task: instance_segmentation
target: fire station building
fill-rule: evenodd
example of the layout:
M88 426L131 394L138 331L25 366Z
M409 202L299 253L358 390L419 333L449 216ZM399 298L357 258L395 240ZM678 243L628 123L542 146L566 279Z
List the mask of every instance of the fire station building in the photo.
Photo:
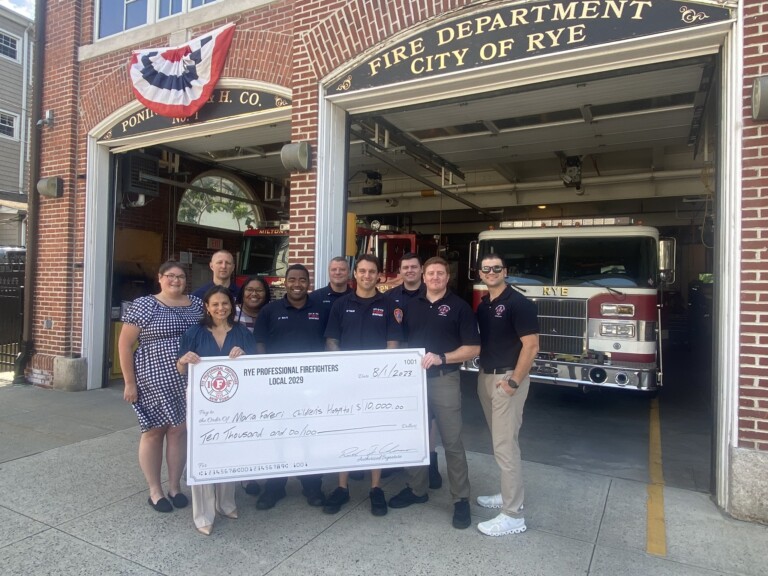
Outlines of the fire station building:
M225 247L243 263L242 241L245 230L287 225L289 243L259 255L274 264L303 262L311 270L315 287L327 284L326 262L348 251L347 235L358 221L417 232L437 240L459 280L456 289L467 295L469 245L483 231L513 220L555 225L627 219L677 239L675 306L691 308L689 286L713 288L706 313L712 333L697 360L712 366L712 495L719 506L735 517L768 521L768 332L766 325L768 238L763 224L768 213L768 1L696 0L180 0L51 2L37 20L44 29L38 159L32 179L41 183L28 227L36 245L26 259L35 271L27 381L65 387L72 379L92 390L119 376L113 339L123 303L154 291L157 265L171 258L186 266L192 287L209 279L208 259L213 251ZM175 112L181 84L149 87L145 66L157 55L176 54L202 87L196 107Z

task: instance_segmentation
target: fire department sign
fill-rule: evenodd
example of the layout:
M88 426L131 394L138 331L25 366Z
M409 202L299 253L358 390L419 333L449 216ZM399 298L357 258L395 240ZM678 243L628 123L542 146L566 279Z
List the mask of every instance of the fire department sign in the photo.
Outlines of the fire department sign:
M191 116L182 118L172 118L159 115L146 107L117 122L101 137L99 141L108 141L141 134L214 120L257 113L290 106L291 100L280 95L258 90L250 90L235 88L216 88L203 107Z
M727 8L675 0L592 0L564 1L558 2L516 2L469 14L442 21L376 53L355 68L334 85L336 93L343 93L528 58L717 23L729 20L732 16Z

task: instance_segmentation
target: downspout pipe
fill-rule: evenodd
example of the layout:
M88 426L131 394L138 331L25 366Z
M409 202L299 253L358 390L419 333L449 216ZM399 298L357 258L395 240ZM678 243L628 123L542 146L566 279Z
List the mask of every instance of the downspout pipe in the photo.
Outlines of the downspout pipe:
M25 371L34 351L33 330L33 301L38 254L39 197L36 186L40 176L40 129L36 124L36 120L42 117L42 93L44 69L44 58L47 0L35 0L35 38L33 50L32 94L31 117L33 124L29 137L30 153L30 165L28 187L27 234L23 313L22 339L20 343L20 351L14 363L14 385L29 384L25 376Z

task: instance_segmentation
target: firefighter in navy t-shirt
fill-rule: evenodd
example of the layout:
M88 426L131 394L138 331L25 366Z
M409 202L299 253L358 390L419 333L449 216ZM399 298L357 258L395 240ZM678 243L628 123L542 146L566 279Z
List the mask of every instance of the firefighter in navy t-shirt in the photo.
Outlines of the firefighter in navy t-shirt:
M356 290L338 299L332 308L325 333L327 350L373 350L391 348L397 348L402 339L401 318L395 316L395 307L393 301L376 289L379 271L378 261L374 256L367 254L359 257L355 265L354 276L356 283ZM339 476L339 486L328 496L323 511L330 514L336 514L344 503L349 502L348 473L343 471ZM380 486L381 470L371 470L371 489L369 494L371 502L371 511L373 515L382 516L387 513L386 499Z
M279 300L270 302L260 312L257 318L254 333L258 354L283 354L307 352L319 352L325 349L324 333L327 320L327 311L322 305L308 299L309 273L307 268L299 264L295 264L288 267L285 278L286 295ZM264 510L273 508L278 501L286 496L286 478L272 478L267 481L263 491L256 503L256 508ZM322 506L326 502L321 489L322 474L300 476L304 496L310 506Z
M403 309L412 298L424 292L425 287L422 281L422 261L416 253L408 252L401 257L399 264L399 271L403 283L389 290L385 293L395 301L397 307ZM435 449L437 441L437 428L433 418L430 422L430 436L429 440L430 448L429 483L429 489L439 489L442 485L442 479L438 466L437 453ZM386 470L384 476L386 477Z

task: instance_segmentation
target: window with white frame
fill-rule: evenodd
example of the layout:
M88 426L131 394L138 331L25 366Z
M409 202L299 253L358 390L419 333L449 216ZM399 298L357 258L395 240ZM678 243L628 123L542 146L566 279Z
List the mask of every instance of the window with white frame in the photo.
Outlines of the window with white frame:
M103 38L145 25L154 23L162 19L184 13L207 4L213 3L218 0L96 0L99 19L98 28L98 38Z
M0 32L0 55L15 61L18 61L18 39L4 32Z
M18 116L4 111L0 111L0 137L5 137L13 139L17 139L18 137L17 131L18 121Z

